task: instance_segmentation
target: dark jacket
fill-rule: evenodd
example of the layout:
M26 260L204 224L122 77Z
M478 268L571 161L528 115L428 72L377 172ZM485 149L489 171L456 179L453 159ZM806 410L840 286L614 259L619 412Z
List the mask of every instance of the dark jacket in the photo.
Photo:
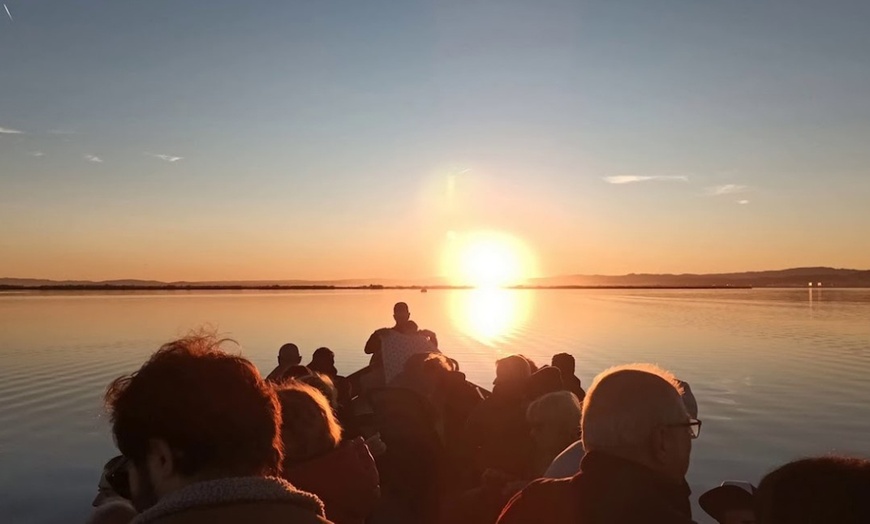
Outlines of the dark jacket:
M520 397L499 393L496 389L490 397L481 402L470 414L465 429L465 444L469 449L477 474L489 469L498 470L520 479L530 477L532 470L532 461L534 445L530 435L530 428L526 419L526 404Z
M249 523L270 524L329 524L324 515L322 502L315 496L298 490L282 479L271 477L239 477L219 479L192 484L165 496L155 505L134 518L131 524L245 524Z
M549 479L535 481L511 499L500 516L497 524L538 524L544 521L555 524L693 524L689 499L690 491L687 483L676 484L642 465L599 452L594 451L586 454L581 463L581 472L572 478L555 480Z
M285 478L298 488L315 494L324 502L327 518L337 524L362 524L375 507L380 497L380 484L378 470L367 446L361 437L343 442L337 449L325 455L291 467L283 473Z

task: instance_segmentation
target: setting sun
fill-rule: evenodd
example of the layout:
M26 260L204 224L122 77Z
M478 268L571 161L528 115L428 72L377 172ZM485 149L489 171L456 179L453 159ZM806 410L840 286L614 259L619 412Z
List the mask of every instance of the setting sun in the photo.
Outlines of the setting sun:
M448 247L445 257L445 272L455 284L487 288L501 287L519 284L535 275L533 259L528 249L521 241L504 233L483 231L467 233L461 235L453 234L448 235Z

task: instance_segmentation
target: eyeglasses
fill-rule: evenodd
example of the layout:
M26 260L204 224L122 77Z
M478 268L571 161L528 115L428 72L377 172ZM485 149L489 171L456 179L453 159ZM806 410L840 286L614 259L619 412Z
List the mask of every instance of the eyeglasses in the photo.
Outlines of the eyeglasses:
M688 422L682 423L672 424L668 424L667 427L688 427L692 439L697 439L700 435L702 423L700 420L690 418Z

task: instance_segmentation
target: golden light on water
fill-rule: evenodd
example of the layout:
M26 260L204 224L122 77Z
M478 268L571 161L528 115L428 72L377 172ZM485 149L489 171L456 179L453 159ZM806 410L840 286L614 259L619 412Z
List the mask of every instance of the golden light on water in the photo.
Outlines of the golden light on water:
M455 326L464 334L486 345L493 346L507 339L527 322L531 309L532 294L527 291L498 288L479 288L453 292L450 303L450 315Z
M536 275L534 258L526 245L517 238L505 233L490 231L476 231L459 234L452 232L448 234L447 245L444 256L444 271L453 284L473 286L479 288L496 288L520 284Z

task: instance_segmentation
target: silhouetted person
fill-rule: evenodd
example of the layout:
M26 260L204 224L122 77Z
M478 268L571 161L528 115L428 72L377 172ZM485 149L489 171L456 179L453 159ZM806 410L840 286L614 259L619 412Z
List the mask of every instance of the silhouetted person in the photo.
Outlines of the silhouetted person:
M273 382L277 382L282 379L290 368L300 365L302 359L298 347L292 343L286 343L279 348L278 361L278 366L267 376L267 380Z
M127 524L135 517L137 513L129 499L129 478L126 459L122 456L116 456L108 461L103 468L98 485L98 493L92 503L94 509L86 521L86 524Z
M532 373L527 385L527 400L531 402L544 395L555 392L564 390L563 380L559 369L552 366L545 366Z
M490 469L499 471L518 479L526 478L531 472L533 445L526 417L525 396L529 378L531 374L528 361L519 355L511 355L496 362L496 375L491 396L483 401L469 416L466 426L466 442L471 451L478 474Z
M313 353L311 362L306 366L312 371L326 375L332 378L338 374L335 364L335 355L333 351L326 347L320 347Z
M568 479L549 479L535 481L515 496L505 508L498 524L538 523L573 524L633 524L638 523L691 524L690 490L684 478L689 465L693 437L700 433L700 422L690 418L682 401L678 383L671 374L650 365L636 365L608 370L596 377L584 403L581 423L583 444L587 452L582 461L580 474Z
M365 353L373 355L372 362L380 354L381 344L381 337L387 330L394 330L399 332L403 332L408 329L406 324L410 319L410 312L408 306L405 302L397 302L393 308L393 317L395 322L394 326L387 328L381 328L372 333L365 346Z
M129 493L120 493L113 487L109 481L109 477L118 477L121 469L126 468L126 462L123 456L116 456L109 460L103 467L98 485L98 492L92 503L92 507L97 507L109 501L117 500L129 502Z
M561 372L562 379L565 389L575 394L581 403L585 397L585 392L582 387L580 379L575 374L575 360L573 356L567 353L560 353L552 356L552 366L558 368Z
M192 336L164 345L135 373L117 378L108 388L106 397L115 443L128 461L132 503L141 514L135 518L138 524L186 524L243 522L312 524L325 522L322 503L315 496L298 490L281 478L283 455L280 430L281 420L280 407L274 391L247 359L221 351L220 341L208 336Z
M864 459L830 456L799 460L785 465L767 474L762 480L755 495L758 524L813 524L822 523L851 524L870 524L870 461Z

